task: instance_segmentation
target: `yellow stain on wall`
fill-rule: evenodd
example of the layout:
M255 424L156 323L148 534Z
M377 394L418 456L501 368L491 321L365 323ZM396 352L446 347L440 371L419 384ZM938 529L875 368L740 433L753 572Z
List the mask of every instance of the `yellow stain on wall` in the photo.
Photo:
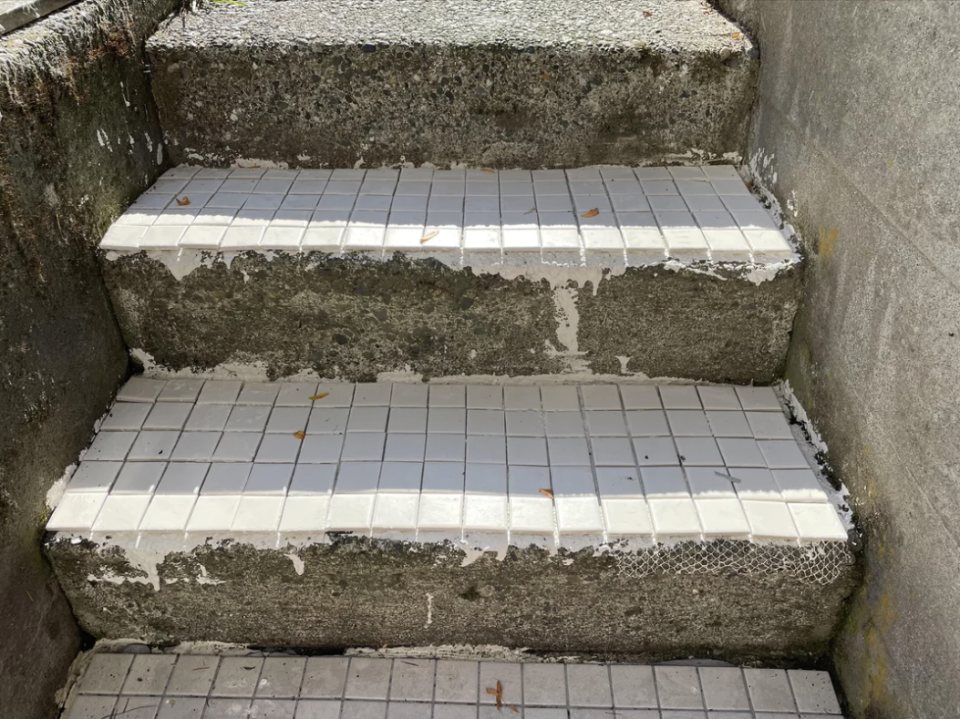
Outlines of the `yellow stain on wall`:
M834 247L839 233L838 226L833 226L826 228L821 226L819 232L819 255L822 257L831 257L834 251Z

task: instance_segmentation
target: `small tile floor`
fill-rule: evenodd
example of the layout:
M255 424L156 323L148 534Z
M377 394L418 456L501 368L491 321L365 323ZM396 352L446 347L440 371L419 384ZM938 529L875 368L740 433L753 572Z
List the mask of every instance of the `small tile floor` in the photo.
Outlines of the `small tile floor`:
M811 468L773 389L760 387L653 385L527 385L270 383L190 379L160 380L134 377L122 388L48 523L47 530L74 533L248 533L321 535L336 531L434 541L439 538L497 537L528 544L532 537L550 547L584 534L597 542L636 538L648 540L730 538L795 544L847 540L846 531L821 481Z
M227 717L257 719L490 719L515 716L536 719L766 719L839 719L842 713L829 674L815 671L676 665L522 663L441 659L359 657L229 656L100 653L93 657L64 716L70 719L222 719Z
M786 235L766 208L759 203L732 166L714 165L699 167L616 167L521 171L404 169L354 170L213 169L182 166L168 171L119 218L102 239L101 248L118 252L204 250L214 252L261 250L342 252L355 251L390 257L395 251L441 254L468 265L509 259L563 264L646 265L667 260L770 263L796 257Z

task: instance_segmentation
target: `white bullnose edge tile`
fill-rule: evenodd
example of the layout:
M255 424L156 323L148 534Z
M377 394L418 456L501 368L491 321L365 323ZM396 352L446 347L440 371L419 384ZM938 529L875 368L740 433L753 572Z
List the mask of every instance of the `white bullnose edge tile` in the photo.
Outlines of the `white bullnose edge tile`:
M749 538L751 528L738 499L698 499L694 500L703 530L704 538L716 538L720 537L737 538Z
M558 529L561 535L570 534L580 534L601 535L604 530L604 523L599 502L597 497L564 496L555 498Z
M520 534L535 534L552 535L556 528L556 523L553 502L545 496L538 497L524 496L511 496L508 502L509 525L511 533Z
M230 531L242 497L239 493L230 495L201 495L197 500L186 526L186 533L210 531Z
M415 530L417 526L417 517L420 497L418 493L408 492L377 492L371 527L375 530Z
M637 536L648 537L653 537L653 526L648 505L644 498L614 498L601 500L602 507L608 536L612 539L616 537L633 537Z
M334 493L330 500L327 521L327 531L351 531L363 533L367 533L371 530L374 506L376 497L376 493L352 493L340 494Z
M63 496L46 525L47 531L79 531L90 530L108 496L106 493L68 493Z
M140 524L139 531L184 531L193 510L197 497L193 495L172 495L154 495Z
M787 505L789 509L800 535L801 541L847 541L848 535L832 504L824 503L791 503Z
M92 531L99 532L136 531L151 499L150 494L118 494L107 497L92 527Z
M787 674L800 712L817 714L840 715L841 709L829 673L822 671L796 670L788 670Z
M780 502L744 500L742 505L751 527L753 539L794 542L800 537L786 503Z
M648 501L655 531L659 539L674 537L682 538L691 537L699 537L702 532L698 514L693 500L688 498L671 498L659 499L655 498Z
M321 495L299 496L291 496L285 504L279 526L280 533L297 533L312 532L321 533L327 526L327 518L329 510L330 496L326 494Z
M278 530L282 510L285 500L285 496L243 496L239 505L231 527L232 531L251 532L274 532Z

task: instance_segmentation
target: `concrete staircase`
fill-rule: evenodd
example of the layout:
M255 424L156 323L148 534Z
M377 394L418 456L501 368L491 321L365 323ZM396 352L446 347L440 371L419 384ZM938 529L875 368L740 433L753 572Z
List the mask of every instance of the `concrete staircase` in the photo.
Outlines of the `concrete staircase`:
M802 262L786 229L725 159L742 148L758 60L741 31L701 2L359 2L254 0L241 6L214 5L171 22L149 41L154 92L175 166L129 207L101 241L103 271L126 342L146 373L124 386L48 524L47 552L82 625L95 636L168 643L203 639L261 646L319 647L489 644L655 661L694 656L740 661L814 662L823 656L856 576L849 517L819 469L814 450L771 385L780 378L801 284Z

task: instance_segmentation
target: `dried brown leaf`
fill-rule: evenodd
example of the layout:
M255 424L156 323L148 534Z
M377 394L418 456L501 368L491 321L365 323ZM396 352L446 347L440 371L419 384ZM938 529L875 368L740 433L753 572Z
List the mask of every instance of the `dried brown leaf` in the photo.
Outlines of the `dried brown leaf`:
M308 399L311 401L316 401L324 398L328 396L330 392L323 392L309 397Z
M732 34L732 36L733 39L740 39L742 36L742 34L740 33L736 33Z
M502 710L503 703L502 699L503 691L502 683L498 680L495 688L487 688L486 691L488 694L494 696L496 700L496 704L498 711Z
M541 74L541 79L544 81L549 81L552 77L550 73L545 72Z
M646 11L646 9L643 13L644 17L652 17L653 15L654 14L650 11Z
M293 432L293 436L300 440L304 440L306 435L304 431L298 431L294 433Z
M495 170L490 168L481 168L482 171L488 173L495 173Z
M590 218L598 216L600 212L598 208L593 208L582 214L581 217L586 218Z
M517 713L519 713L519 711L516 707L515 705L510 704L509 706L512 712Z
M184 196L182 200L178 197L176 201L179 206L185 206L190 205L190 200L188 196Z
M539 492L552 499L554 496L552 490L544 488L539 488Z
M423 244L437 236L439 234L439 230L434 230L429 232L421 238L420 243Z

